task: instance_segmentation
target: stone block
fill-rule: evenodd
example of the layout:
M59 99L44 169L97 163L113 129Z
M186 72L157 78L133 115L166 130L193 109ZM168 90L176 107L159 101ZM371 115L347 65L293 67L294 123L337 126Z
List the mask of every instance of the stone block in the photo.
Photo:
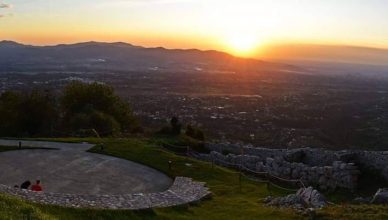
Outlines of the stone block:
M371 203L376 204L384 204L384 205L388 204L388 188L382 188L384 189L379 189L374 196L371 202Z

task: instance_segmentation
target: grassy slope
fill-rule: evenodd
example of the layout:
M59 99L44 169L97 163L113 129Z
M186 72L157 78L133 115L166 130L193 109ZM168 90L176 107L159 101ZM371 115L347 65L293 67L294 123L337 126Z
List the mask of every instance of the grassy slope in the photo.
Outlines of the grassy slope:
M265 185L254 183L248 180L243 179L241 190L240 188L237 174L230 170L218 167L212 169L210 164L178 156L162 150L154 146L155 140L145 139L104 139L105 147L104 152L100 152L98 148L92 149L91 152L103 153L145 164L161 171L172 177L177 176L187 176L199 181L205 181L213 193L212 199L206 200L199 204L181 207L160 209L139 212L127 211L90 210L80 209L78 210L31 204L12 198L4 196L0 196L0 216L8 216L6 213L19 216L22 211L30 210L37 219L153 219L263 219L303 219L292 211L288 210L281 210L265 207L259 200L270 194ZM388 212L385 207L373 206L349 206L347 207L332 207L319 212L319 218L324 219L388 219ZM56 139L56 141L66 141L70 142L85 141L99 143L98 139ZM169 169L168 164L169 159L174 162L171 170ZM186 166L187 162L193 166ZM280 194L280 192L271 192L275 194Z

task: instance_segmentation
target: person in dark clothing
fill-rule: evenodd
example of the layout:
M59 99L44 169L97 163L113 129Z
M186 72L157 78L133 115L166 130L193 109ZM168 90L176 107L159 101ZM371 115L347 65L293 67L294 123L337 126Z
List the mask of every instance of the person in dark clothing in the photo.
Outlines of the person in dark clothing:
M32 183L28 180L26 181L25 182L21 184L20 188L23 189L29 189L29 188L31 184Z

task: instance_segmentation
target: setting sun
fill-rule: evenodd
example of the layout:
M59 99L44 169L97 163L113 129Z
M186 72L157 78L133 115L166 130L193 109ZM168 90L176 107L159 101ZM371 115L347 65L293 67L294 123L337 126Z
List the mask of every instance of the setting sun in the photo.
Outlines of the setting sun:
M248 56L255 52L257 48L258 44L258 39L252 35L236 34L232 36L230 36L226 41L228 49L229 47L230 52L236 55L241 56Z

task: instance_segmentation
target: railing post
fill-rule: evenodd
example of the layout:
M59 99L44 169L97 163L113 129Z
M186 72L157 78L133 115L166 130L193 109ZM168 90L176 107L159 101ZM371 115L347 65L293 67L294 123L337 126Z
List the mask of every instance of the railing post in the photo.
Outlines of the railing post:
M244 158L243 160L244 154L244 150L242 145L240 148L241 153L240 151L241 155L240 166L239 168L241 173L242 170L242 167L244 163Z
M270 194L271 196L272 194L270 188L270 182L269 175L270 174L266 173L266 181L267 179L266 186L267 190Z
M239 175L239 187L241 193L242 190L242 174L240 170Z
M172 169L172 161L168 161L169 171L173 170Z
M19 141L19 149L22 149L22 143L23 142Z

